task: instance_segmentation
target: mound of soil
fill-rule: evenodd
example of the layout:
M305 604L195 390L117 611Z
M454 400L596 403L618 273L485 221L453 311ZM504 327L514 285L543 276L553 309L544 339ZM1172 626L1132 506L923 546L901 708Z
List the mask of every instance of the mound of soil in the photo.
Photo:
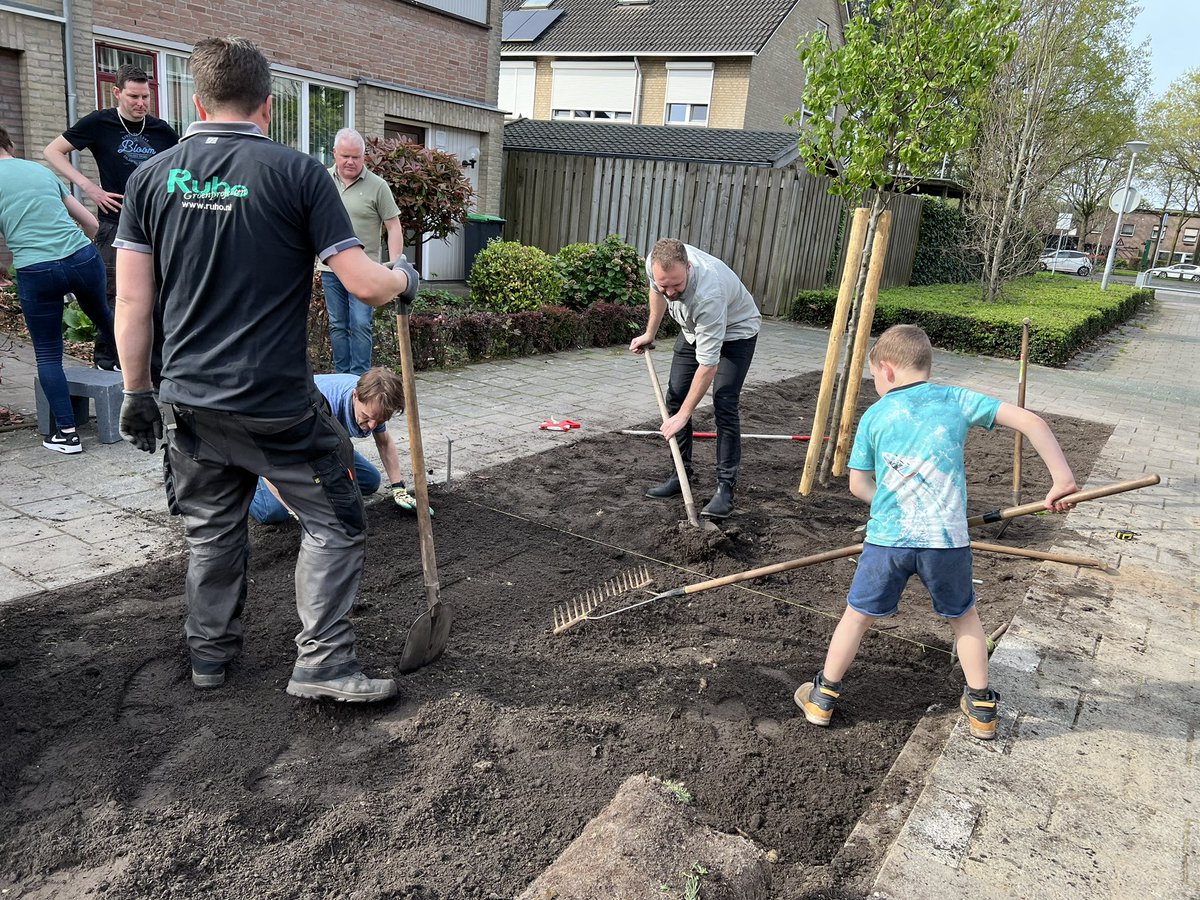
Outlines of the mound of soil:
M813 729L796 713L791 692L820 666L853 572L848 559L648 605L553 636L553 608L636 566L647 565L656 591L856 543L868 511L838 480L803 499L796 494L806 443L746 440L737 514L709 536L681 524L682 503L642 499L645 488L670 473L670 456L658 439L605 434L546 451L432 492L442 596L456 616L449 648L438 662L402 679L399 702L365 708L292 699L283 692L293 659L295 528L255 528L244 653L219 691L193 690L182 635L184 561L173 559L0 607L0 883L12 897L411 898L513 898L556 858L629 776L643 772L686 784L696 808L719 830L748 835L774 854L774 896L794 898L852 883L873 861L831 863L928 706L956 704L962 675L948 665L949 629L931 614L924 592L913 588L900 613L867 636L831 728ZM415 521L384 502L371 507L368 566L355 615L360 655L372 675L390 671L424 597ZM818 378L808 374L743 396L745 430L789 434L811 419ZM1010 504L1013 436L975 432L967 451L972 514ZM988 629L1008 620L1037 567L1030 561L977 553L980 611ZM1056 417L1051 421L1081 482L1109 431L1101 426ZM1014 520L1004 540L1017 546L1048 547L1063 520L1045 515ZM712 494L712 442L697 441L698 503ZM1041 496L1049 480L1035 456L1025 458L1025 501ZM637 592L607 601L597 613L649 596Z

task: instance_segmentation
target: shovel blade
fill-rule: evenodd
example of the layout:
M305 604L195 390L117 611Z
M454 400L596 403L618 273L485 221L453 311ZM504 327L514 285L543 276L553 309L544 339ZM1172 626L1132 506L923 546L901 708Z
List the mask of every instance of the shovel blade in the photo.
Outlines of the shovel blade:
M452 621L452 614L449 605L438 602L418 616L409 630L398 664L399 670L403 673L408 673L429 664L438 658L446 647Z

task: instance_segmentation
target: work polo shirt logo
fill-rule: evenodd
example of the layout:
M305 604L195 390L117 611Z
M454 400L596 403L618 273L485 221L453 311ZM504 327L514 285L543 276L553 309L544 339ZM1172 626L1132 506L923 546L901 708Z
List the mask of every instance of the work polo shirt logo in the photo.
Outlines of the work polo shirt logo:
M166 188L167 195L179 195L183 202L183 208L196 208L226 211L232 208L232 203L213 202L244 198L250 194L246 185L228 183L219 176L214 176L203 182L195 178L188 169L169 169Z

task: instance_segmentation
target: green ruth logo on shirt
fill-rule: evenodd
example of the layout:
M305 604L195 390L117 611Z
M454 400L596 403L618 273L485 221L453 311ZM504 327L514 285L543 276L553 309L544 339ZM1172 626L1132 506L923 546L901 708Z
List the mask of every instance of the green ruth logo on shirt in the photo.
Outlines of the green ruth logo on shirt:
M171 169L168 175L166 192L170 194L181 193L184 200L206 200L248 197L249 192L247 186L236 184L230 184L222 180L220 176L214 176L203 183L194 178L188 169Z

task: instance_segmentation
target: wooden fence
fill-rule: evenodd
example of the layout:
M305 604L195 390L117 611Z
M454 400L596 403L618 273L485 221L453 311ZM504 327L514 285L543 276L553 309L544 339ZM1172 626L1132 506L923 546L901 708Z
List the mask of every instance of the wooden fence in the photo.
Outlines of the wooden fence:
M823 288L846 203L828 192L829 180L794 167L779 169L507 151L502 206L505 237L555 254L565 244L582 241L596 242L615 232L645 255L659 237L672 236L723 259L740 276L766 315L784 314L798 290ZM918 235L921 199L891 194L893 224L883 287L908 284Z

